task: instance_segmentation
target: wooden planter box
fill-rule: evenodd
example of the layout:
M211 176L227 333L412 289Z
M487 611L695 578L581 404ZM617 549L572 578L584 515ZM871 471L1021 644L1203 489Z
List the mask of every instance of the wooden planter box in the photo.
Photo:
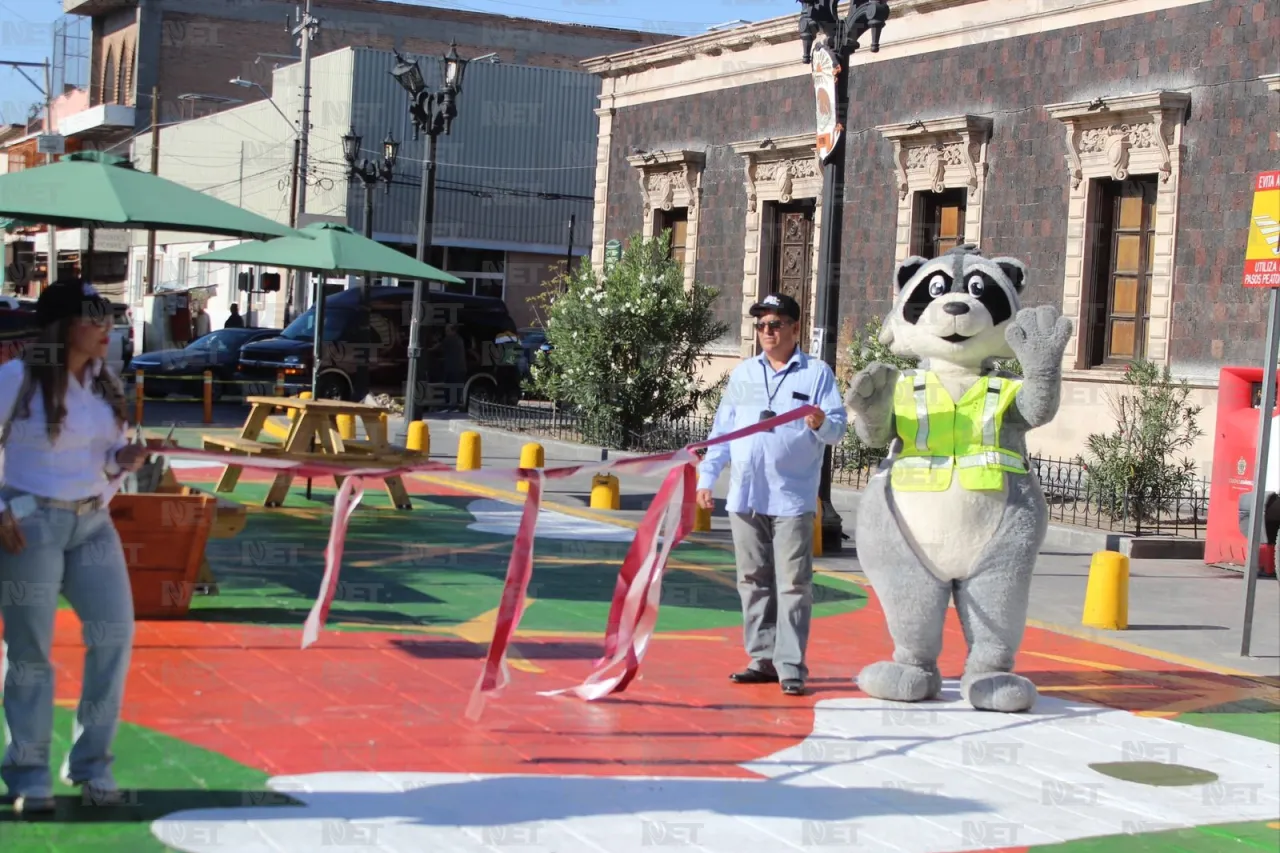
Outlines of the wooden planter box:
M201 567L217 509L216 498L184 488L181 493L116 494L108 507L123 544L132 588L136 619L182 618L188 614L193 589Z

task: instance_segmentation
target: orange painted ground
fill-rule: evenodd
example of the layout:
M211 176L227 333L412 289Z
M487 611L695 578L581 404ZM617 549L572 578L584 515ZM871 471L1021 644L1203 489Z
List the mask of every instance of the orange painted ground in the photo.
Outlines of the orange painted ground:
M334 770L513 772L750 776L739 764L799 743L813 731L812 706L820 699L861 695L850 679L860 666L891 653L875 599L858 613L815 621L811 655L811 696L783 697L775 685L736 686L726 676L744 663L738 630L692 632L708 639L656 639L642 668L642 677L626 694L594 703L536 696L536 691L567 686L585 675L601 647L598 639L518 641L518 654L547 671L541 675L512 670L513 685L472 725L461 714L479 672L485 646L443 637L375 632L326 632L312 649L299 650L299 631L189 622L139 624L124 719L210 749L274 775ZM1268 689L1257 682L1212 674L1029 628L1017 668L1047 693L1133 711L1178 713L1240 700ZM58 697L69 702L77 696L81 656L78 626L71 611L60 611L55 656L59 671ZM963 638L954 617L947 634L943 676L959 676L964 654Z

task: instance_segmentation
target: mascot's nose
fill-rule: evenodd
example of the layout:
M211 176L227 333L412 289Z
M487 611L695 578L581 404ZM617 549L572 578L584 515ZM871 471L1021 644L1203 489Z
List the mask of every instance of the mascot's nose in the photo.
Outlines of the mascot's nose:
M963 302L959 301L947 302L943 307L943 311L949 314L957 316L965 314L969 312L969 306Z

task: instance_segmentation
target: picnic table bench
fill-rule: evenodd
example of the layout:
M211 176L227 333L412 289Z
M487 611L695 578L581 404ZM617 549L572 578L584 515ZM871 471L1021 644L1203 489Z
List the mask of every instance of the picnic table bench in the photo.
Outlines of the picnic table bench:
M233 453L299 461L337 462L354 468L379 463L400 464L415 455L389 444L385 423L386 408L359 403L282 397L249 396L246 401L252 407L239 436L235 438L208 435L202 436L205 449L225 450ZM268 419L278 408L297 413L283 442L261 441ZM265 507L281 507L296 475L287 470L277 474L264 502ZM383 477L390 498L398 509L411 509L412 505L400 475ZM337 418L344 415L363 422L367 438L362 440L343 439ZM237 485L243 466L228 464L215 488L216 492L232 492ZM340 487L345 476L334 475L335 483Z

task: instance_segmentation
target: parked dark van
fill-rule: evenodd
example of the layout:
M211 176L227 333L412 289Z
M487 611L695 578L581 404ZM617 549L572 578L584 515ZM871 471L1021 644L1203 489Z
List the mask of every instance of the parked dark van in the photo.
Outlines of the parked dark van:
M502 299L424 290L420 329L421 358L424 380L431 385L420 399L427 408L465 407L470 399L517 400L520 389L499 381L494 339L516 327ZM361 291L357 288L346 289L325 298L321 370L316 391L320 398L360 401L369 393L402 396L408 374L408 353L413 291L411 287L375 287L368 290L370 343L360 341ZM241 351L240 370L243 379L273 386L279 374L284 373L286 394L311 389L315 323L314 306L291 323L276 337L246 344ZM457 326L467 353L466 379L461 389L442 387L443 367L439 353L432 351L451 323ZM369 356L369 388L357 388L357 370L364 352Z

